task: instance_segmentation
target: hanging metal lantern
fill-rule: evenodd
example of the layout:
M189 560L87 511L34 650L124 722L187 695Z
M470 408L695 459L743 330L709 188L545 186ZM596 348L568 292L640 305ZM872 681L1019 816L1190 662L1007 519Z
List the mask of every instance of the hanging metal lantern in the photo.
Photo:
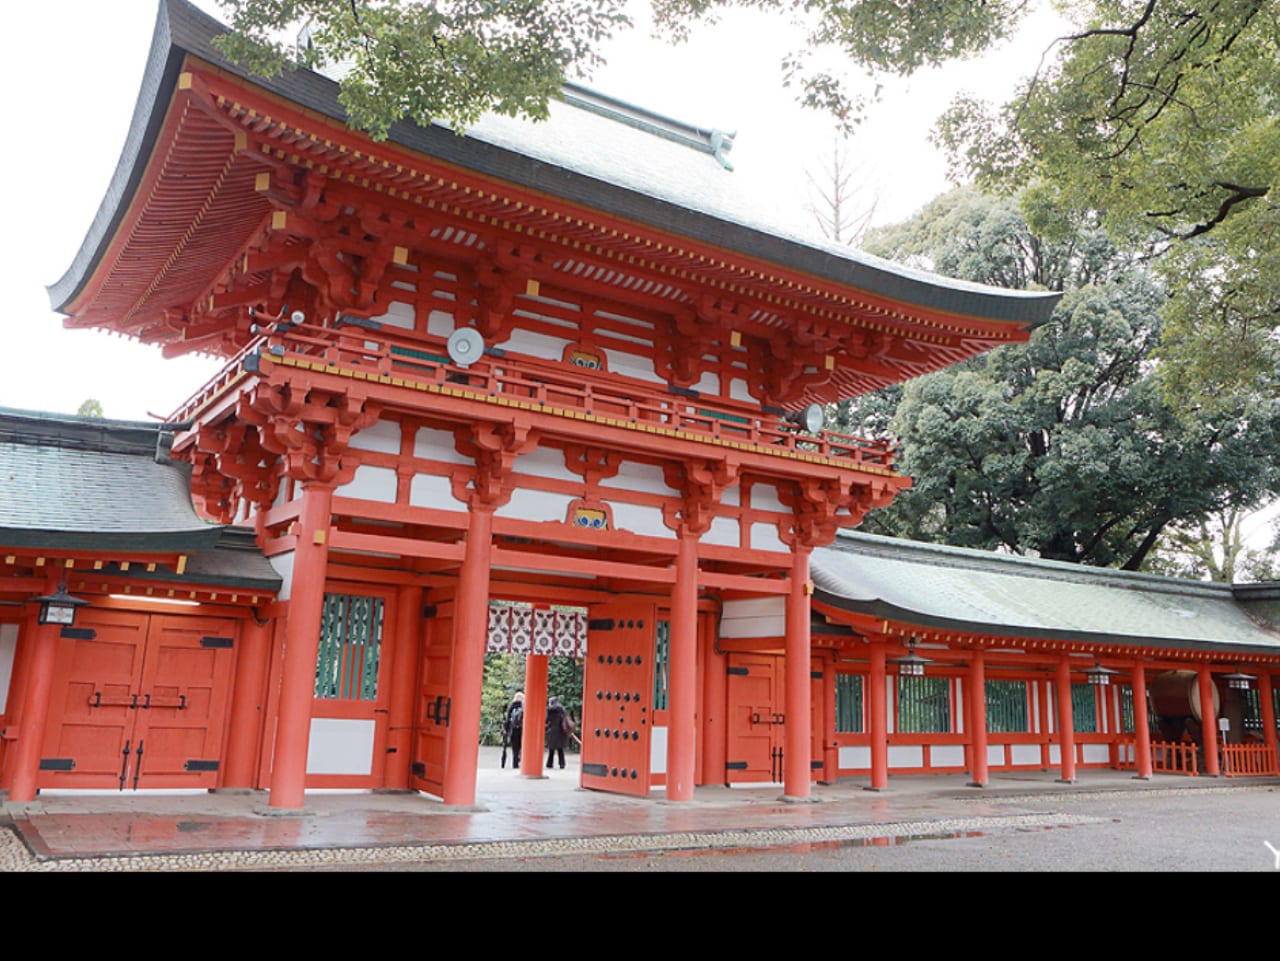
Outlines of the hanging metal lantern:
M1111 677L1121 672L1102 666L1095 657L1095 665L1086 671L1086 679L1090 685L1099 686L1109 686Z
M52 624L66 626L74 624L77 608L90 604L86 600L75 597L66 592L66 582L62 582L53 594L38 597L34 599L41 605L38 617L38 624Z
M902 657L891 659L890 663L897 665L899 674L903 676L925 676L925 667L931 660L920 656L915 653L915 647L916 639L913 637L908 640L908 654Z
M1249 690L1252 681L1256 680L1255 676L1241 672L1238 664L1235 671L1229 674L1223 676L1226 681L1229 688L1240 690Z

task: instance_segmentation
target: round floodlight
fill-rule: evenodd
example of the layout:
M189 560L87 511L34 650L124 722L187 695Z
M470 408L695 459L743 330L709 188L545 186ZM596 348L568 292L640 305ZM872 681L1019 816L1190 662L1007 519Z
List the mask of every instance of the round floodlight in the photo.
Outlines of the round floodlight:
M484 341L479 332L472 328L458 328L448 338L447 347L448 355L457 366L467 367L480 358L484 350Z

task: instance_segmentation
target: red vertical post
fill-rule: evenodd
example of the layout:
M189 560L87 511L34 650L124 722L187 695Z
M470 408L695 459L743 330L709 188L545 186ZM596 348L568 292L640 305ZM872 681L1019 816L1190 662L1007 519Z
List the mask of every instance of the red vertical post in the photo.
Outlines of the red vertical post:
M485 647L487 642L493 510L473 504L470 511L468 530L455 603L454 642L451 665L451 693L442 799L448 805L470 806L475 802Z
M247 789L255 786L258 752L264 733L264 703L272 633L275 627L273 619L259 623L255 612L251 619L241 622L225 763L221 783L223 789Z
M1264 741L1268 748L1269 770L1274 774L1278 762L1277 753L1277 742L1276 719L1274 707L1273 683L1270 671L1264 668L1259 670L1259 697L1263 729Z
M1057 672L1058 728L1059 732L1061 775L1059 780L1063 783L1074 783L1076 779L1076 769L1074 731L1072 711L1072 693L1069 658L1064 655L1058 661Z
M423 589L414 585L404 585L397 590L394 635L391 639L390 696L388 715L387 759L384 768L384 788L392 790L409 790L412 755L412 731L417 672L422 650Z
M1136 764L1137 770L1136 779L1147 780L1151 778L1153 771L1149 717L1147 705L1145 666L1141 660L1134 665L1131 681L1134 713Z
M805 800L810 797L811 781L811 746L812 742L810 600L812 588L809 578L809 563L810 549L797 542L793 547L789 590L786 607L785 668L785 714L783 776L784 797L790 800Z
M1203 665L1198 668L1198 685L1201 714L1202 736L1206 775L1216 777L1221 773L1219 760L1217 718L1213 703L1213 682L1211 673L1208 665Z
M871 781L869 789L879 791L887 788L887 773L888 769L887 740L886 655L883 641L877 640L870 643L870 666L867 681L869 689L867 693L868 728L870 741Z
M987 720L985 702L985 657L982 649L974 649L968 675L969 685L969 709L968 714L971 730L972 756L971 779L968 786L985 787L989 780L988 757Z
M822 699L823 711L821 720L822 768L822 782L826 784L835 783L838 777L838 749L835 712L836 696L836 663L834 657L829 656L823 658L822 683L823 695Z
M1041 759L1041 768L1047 771L1051 764L1050 744L1051 740L1051 722L1050 699L1052 682L1047 680L1034 682L1037 696Z
M289 606L285 630L285 650L277 714L277 726L269 786L269 810L301 810L304 804L305 780L311 717L314 696L316 663L320 638L333 488L325 484L305 483L290 589Z
M667 763L665 795L668 801L690 801L693 796L695 761L694 734L696 719L697 675L697 595L698 573L697 536L683 527L678 534L675 583L672 594L670 631Z
M524 700L524 721L521 745L522 755L520 771L522 775L529 777L543 777L542 758L548 693L547 689L549 668L549 655L527 654L525 663ZM584 700L588 694L584 690Z
M37 617L33 615L27 621L23 635L32 648L28 659L21 716L18 723L18 740L15 747L8 801L20 803L32 802L36 799L39 764L49 712L61 629L58 624L37 625ZM45 593L51 593L57 587L54 583Z

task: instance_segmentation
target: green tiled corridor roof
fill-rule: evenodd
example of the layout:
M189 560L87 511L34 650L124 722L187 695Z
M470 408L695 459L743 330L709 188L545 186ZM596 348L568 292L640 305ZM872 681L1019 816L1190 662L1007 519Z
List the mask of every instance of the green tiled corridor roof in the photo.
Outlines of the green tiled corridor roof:
M1244 593L1230 585L1178 579L852 533L841 534L832 547L812 552L811 569L816 601L837 608L930 629L1009 637L1152 645L1157 647L1280 652L1280 629L1262 616L1265 604L1243 601Z

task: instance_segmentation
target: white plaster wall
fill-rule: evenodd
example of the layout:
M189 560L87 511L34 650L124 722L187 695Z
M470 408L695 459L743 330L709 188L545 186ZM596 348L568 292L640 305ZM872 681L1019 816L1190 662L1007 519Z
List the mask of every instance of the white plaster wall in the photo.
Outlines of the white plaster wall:
M650 748L650 774L666 774L667 746L667 726L656 726L651 729Z
M424 427L419 429L414 439L414 456L419 458L454 464L472 465L473 461L456 450L453 432Z
M435 475L419 474L411 480L409 500L411 506L450 510L467 510L467 505L453 496L452 484L449 478Z
M428 315L427 330L430 335L447 338L455 328L454 318L451 313L441 310L433 310Z
M517 329L513 331L510 337L499 345L505 352L525 355L553 361L561 361L566 347L574 341L568 338L560 338L524 330Z
M720 621L720 637L724 639L785 636L786 630L786 602L783 596L729 600L724 603Z
M721 504L728 506L739 506L740 502L740 490L736 485L723 489L721 496Z
M649 358L613 349L606 349L607 366L610 372L657 384L666 384L665 380L657 374L653 360Z
M393 421L380 420L374 424L352 435L349 442L350 448L399 455L401 435L400 425Z
M638 534L665 537L671 536L669 529L664 525L661 508L633 504L610 502L614 529L628 531Z
M625 460L615 476L601 481L601 486L645 493L658 494L665 496L676 495L680 493L668 486L665 482L661 468L656 465L643 464Z
M752 508L762 510L772 510L786 513L790 510L785 507L777 497L777 490L775 485L757 483L752 485L750 497Z
M740 544L740 525L736 519L722 517L716 517L707 532L699 539L704 543L723 546L736 547Z
M1057 767L1061 765L1061 756L1060 745L1051 743L1049 753L1050 765Z
M1108 745L1104 744L1084 744L1082 747L1081 758L1083 763L1109 763L1110 759L1110 750Z
M871 764L870 747L865 745L853 745L849 746L841 746L838 750L838 765L841 769L856 768L869 768Z
M923 766L923 747L919 745L889 745L888 750L888 765L890 769L897 768L918 768Z
M729 395L732 399L749 402L754 402L757 400L751 394L749 390L747 380L735 377L730 380Z
M994 745L988 744L987 751L987 762L988 766L999 766L1005 764L1005 751L1003 745Z
M963 733L967 730L966 721L966 710L964 696L964 684L949 681L948 684L952 692L956 707L956 729L957 733ZM929 656L925 654L921 656Z
M397 476L394 469L361 464L356 470L351 481L336 488L335 494L339 496L393 504L396 500Z
M415 310L411 302L394 301L389 304L387 312L370 319L389 326L410 330L414 329L415 323Z
M718 375L713 372L704 372L697 382L692 385L692 388L705 395L709 395L718 396L720 392L720 379Z
M282 579L282 584L278 596L278 600L287 601L291 596L291 587L295 557L293 551L272 556L268 560L274 570Z
M372 756L376 724L373 720L313 718L311 722L306 774L366 775L372 772Z
M534 522L557 521L562 522L566 519L569 505L575 498L569 495L518 488L513 493L509 501L495 512L496 516L514 518Z
M750 550L786 551L790 549L779 538L776 524L764 523L757 522L750 525Z
M949 767L960 766L964 765L964 745L933 745L930 750L931 766L944 766ZM989 764L993 763L989 755ZM1003 761L1002 756L1000 763Z
M0 624L0 713L4 713L7 709L7 698L11 681L19 627L17 624Z
M1036 745L1022 744L1011 745L1010 755L1013 764L1034 766L1039 765L1041 756L1040 747Z
M554 479L580 484L582 479L567 468L563 451L553 448L540 447L515 459L514 474Z

